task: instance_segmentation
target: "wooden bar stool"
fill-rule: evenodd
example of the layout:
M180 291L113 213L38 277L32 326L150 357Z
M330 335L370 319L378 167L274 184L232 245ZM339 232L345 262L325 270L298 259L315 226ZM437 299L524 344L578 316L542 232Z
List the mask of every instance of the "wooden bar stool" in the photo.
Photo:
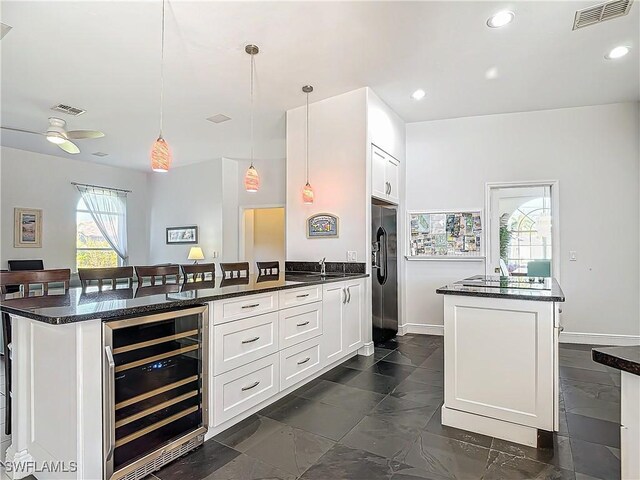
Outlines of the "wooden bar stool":
M17 286L21 287L23 296L29 296L30 285L42 285L42 289L43 295L47 295L49 291L49 284L54 283L63 283L65 293L69 289L70 273L70 269L51 269L49 270L15 271L9 272L0 272L0 289L4 294L9 286Z
M167 284L168 277L172 277L176 280L170 283L179 283L180 271L180 265L163 265L161 266L134 266L138 282L138 286L142 286L145 278L149 278L151 286L156 285L156 278L161 277L161 284L163 285Z
M270 262L256 262L257 267L258 271L258 275L261 276L265 275L274 276L279 275L280 272L279 261L272 261Z
M110 281L112 290L116 288L117 279L126 279L128 288L132 285L134 270L132 266L128 266L126 267L100 268L79 268L78 273L82 288L85 289L93 281L97 281L99 290L102 290L103 284L105 280Z
M232 278L249 277L249 262L236 262L234 263L221 263L220 266L223 276L223 278Z
M201 281L206 281L207 274L211 274L211 280L215 279L215 263L208 263L206 264L197 264L181 265L182 272L183 276L183 283Z

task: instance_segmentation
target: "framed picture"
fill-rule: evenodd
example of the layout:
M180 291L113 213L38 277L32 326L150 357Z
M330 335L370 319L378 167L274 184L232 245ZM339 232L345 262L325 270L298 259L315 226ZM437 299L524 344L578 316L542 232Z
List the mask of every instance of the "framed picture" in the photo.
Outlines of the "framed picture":
M175 244L198 244L198 226L186 226L184 227L166 227L166 245Z
M307 218L307 238L337 238L339 234L339 220L337 216L327 213L320 213Z
M14 246L20 248L42 248L42 210L38 209L14 208Z

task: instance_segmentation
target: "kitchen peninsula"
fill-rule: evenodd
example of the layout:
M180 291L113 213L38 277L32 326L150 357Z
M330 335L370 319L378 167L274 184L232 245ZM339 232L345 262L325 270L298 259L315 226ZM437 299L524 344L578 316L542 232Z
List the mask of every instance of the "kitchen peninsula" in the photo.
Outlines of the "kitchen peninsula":
M273 276L255 276L188 283L98 291L94 288L68 290L52 295L20 298L4 297L0 309L12 319L12 442L7 452L7 460L34 466L64 462L65 469L56 473L54 478L95 479L141 478L356 354L366 339L365 321L364 273L288 272ZM9 472L15 479L39 472L26 470Z
M551 278L475 276L440 288L435 291L444 295L445 381L444 405L442 409L442 424L535 447L545 446L550 436L541 433L558 431L559 393L558 338L560 331L560 305L565 298L556 280Z

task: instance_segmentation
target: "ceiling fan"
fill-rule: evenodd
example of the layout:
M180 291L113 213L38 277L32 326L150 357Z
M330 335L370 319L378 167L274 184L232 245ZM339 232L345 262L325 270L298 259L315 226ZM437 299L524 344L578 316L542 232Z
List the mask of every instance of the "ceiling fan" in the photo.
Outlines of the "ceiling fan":
M64 151L71 154L77 154L81 150L70 140L88 139L104 137L104 133L92 130L81 130L65 131L66 121L62 119L54 117L49 117L49 125L45 133L31 131L27 130L7 127L1 127L2 129L45 136L48 141L56 145Z

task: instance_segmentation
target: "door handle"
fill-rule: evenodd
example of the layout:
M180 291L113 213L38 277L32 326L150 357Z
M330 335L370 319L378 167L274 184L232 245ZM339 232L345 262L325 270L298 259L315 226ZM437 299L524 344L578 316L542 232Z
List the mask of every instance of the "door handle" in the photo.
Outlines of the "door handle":
M261 304L257 303L255 304L242 305L244 306L240 307L244 309L250 308L254 308L259 306Z
M296 298L305 298L309 296L310 294L309 293L305 294L297 295Z
M252 384L253 385L242 387L241 391L247 391L252 389L256 387L260 384L260 381L257 381Z
M309 324L310 322L311 321L307 321L300 323L296 324L297 327L301 327Z
M306 358L302 360L297 362L298 365L301 365L307 363L310 359L310 357L306 357Z
M105 460L109 461L114 453L115 443L115 394L114 390L115 374L115 363L111 347L107 345L105 348L105 354L107 361L107 375L105 387L107 399L107 404L103 407L107 409L105 417L106 423L104 427L105 446L106 448L105 455Z
M252 343L258 340L259 340L260 336L256 336L256 337L250 339L244 340L240 343L245 344Z
M346 290L346 288L342 288L343 296L342 304L346 304L347 295Z
M351 298L350 287L347 287L347 291L348 297L347 303L350 303Z

